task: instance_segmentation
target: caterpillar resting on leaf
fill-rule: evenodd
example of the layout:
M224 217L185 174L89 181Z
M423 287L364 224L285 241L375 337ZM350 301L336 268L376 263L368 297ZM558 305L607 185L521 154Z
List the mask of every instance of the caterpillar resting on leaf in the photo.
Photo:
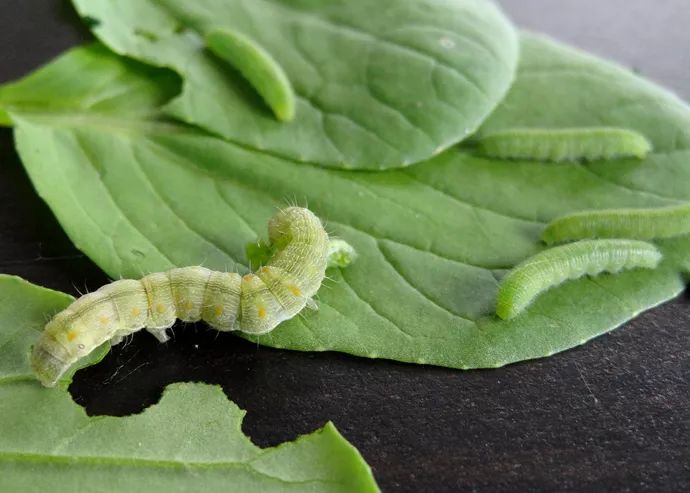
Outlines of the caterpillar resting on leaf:
M186 322L204 321L219 331L237 330L252 334L262 334L272 330L280 323L295 316L309 303L321 285L331 255L342 262L341 247L331 248L329 237L318 218L306 208L290 207L276 213L269 222L268 231L272 255L266 264L256 272L244 276L234 273L212 271L200 266L177 268L167 272L150 274L139 280L118 280L81 297L50 320L33 350L31 361L35 374L45 386L52 387L69 368L105 342L119 343L123 337L144 328L164 343L168 338L166 331L178 318ZM354 252L346 243L348 258L353 259Z
M477 144L478 154L492 158L557 162L566 161L592 161L604 159L629 158L644 159L653 147L647 138L639 133L628 129L609 127L557 128L515 128L488 134L480 138Z
M657 208L627 209L618 209L583 211L562 216L549 223L542 234L543 241L548 244L552 244L581 239L594 238L627 238L645 240L660 238L669 238L686 234L690 234L690 203L681 205Z
M585 240L545 250L526 260L509 272L500 284L497 297L496 312L501 319L511 319L518 315L530 305L541 293L570 279L576 279L586 275L594 276L604 272L616 273L622 270L637 268L656 268L662 257L661 252L652 244L635 240L609 239L611 240Z
M268 52L253 40L238 32L227 30L213 30L205 35L206 45L210 51L240 71L264 100L279 121L288 122L294 119L296 108L296 99L294 91L289 79L280 65Z

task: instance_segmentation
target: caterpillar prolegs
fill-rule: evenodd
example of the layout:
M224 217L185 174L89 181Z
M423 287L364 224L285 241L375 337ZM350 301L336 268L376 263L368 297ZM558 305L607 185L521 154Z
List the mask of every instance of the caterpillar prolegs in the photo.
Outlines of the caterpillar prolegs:
M339 254L339 246L334 250L319 218L305 208L290 207L278 212L270 219L268 231L273 254L266 264L255 272L242 276L236 273L218 272L199 266L177 268L166 272L149 274L140 280L118 280L81 297L49 321L33 350L31 362L35 375L45 386L53 387L70 367L106 341L117 344L123 337L144 328L163 342L168 338L166 331L178 319L189 322L204 321L219 331L237 330L252 334L262 334L270 331L283 321L292 318L310 302L323 281L330 256Z

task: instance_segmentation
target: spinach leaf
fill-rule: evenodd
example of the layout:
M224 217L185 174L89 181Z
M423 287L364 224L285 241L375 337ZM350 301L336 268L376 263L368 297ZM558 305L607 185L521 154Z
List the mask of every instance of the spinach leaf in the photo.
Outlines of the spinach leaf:
M563 351L615 328L637 314L677 295L685 285L680 273L688 270L690 240L686 237L658 242L666 259L656 271L634 271L565 283L541 296L523 315L504 323L493 314L497 285L507 269L544 248L539 238L546 222L563 213L592 208L662 206L688 200L690 175L690 109L671 94L621 68L536 36L524 35L519 76L507 99L479 132L522 126L616 125L633 128L650 138L656 150L644 161L628 160L583 164L552 164L484 159L473 154L471 147L453 148L432 159L409 168L376 173L335 170L288 160L237 145L188 127L152 119L102 121L87 114L78 122L48 108L45 114L12 111L20 154L37 190L49 204L75 244L112 276L135 276L180 265L202 264L213 268L246 270L245 245L264 235L265 223L277 207L291 200L308 206L325 220L330 230L356 247L360 258L347 269L329 271L330 279L319 292L320 311L292 319L258 341L264 345L309 351L336 350L362 356L464 368L493 367Z
M420 161L460 141L474 131L501 100L511 84L517 60L518 38L509 22L489 0L419 1L344 0L325 2L321 0L260 0L219 2L215 0L72 0L82 16L101 21L93 29L94 34L116 52L156 66L173 68L184 80L184 92L165 109L178 119L200 126L250 150L302 162L338 168L396 168ZM290 123L279 122L238 70L206 49L204 37L214 30L230 30L252 40L282 66L297 96L296 115Z

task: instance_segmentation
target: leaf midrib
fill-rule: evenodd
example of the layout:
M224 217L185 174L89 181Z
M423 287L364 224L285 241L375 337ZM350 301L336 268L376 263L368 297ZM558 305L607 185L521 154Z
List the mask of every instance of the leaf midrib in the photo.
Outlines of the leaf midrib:
M107 113L91 112L78 112L57 110L48 112L44 111L34 111L30 109L7 107L9 116L17 115L21 118L26 118L36 123L45 124L54 127L98 128L115 133L124 134L140 133L142 130L149 134L171 134L175 133L204 134L199 130L180 122L168 122L156 119L160 114L156 112L126 115L112 115Z
M306 484L336 484L345 486L349 484L341 481L321 479L301 480L288 480L267 474L251 466L250 462L263 454L259 454L248 462L215 462L181 461L157 459L122 457L93 456L57 455L30 453L8 452L0 451L0 462L17 462L47 464L62 464L71 466L84 464L89 465L118 466L124 467L157 468L175 469L186 471L193 469L208 470L243 469L253 474L272 480L291 485Z

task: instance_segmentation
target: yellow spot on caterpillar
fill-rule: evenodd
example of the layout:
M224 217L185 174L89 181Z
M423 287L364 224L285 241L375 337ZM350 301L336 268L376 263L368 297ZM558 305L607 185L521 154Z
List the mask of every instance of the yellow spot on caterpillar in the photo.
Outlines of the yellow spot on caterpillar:
M214 313L215 317L219 317L223 314L224 310L224 307L221 305L217 305L214 310Z
M294 296L299 296L301 295L301 291L297 286L293 285L289 285L288 287Z
M184 301L183 307L185 311L191 311L193 307L193 303L190 301L186 301L185 303Z
M254 275L250 273L243 276L242 280L245 281L251 281L253 279Z
M264 319L266 315L266 310L264 306L263 305L259 305L258 310L258 318L260 319Z
M76 331L72 330L69 330L66 335L68 341L73 341L77 336L78 335Z
M270 270L269 267L265 266L260 269L261 273L266 274L268 274Z
M100 316L99 319L99 323L102 325L106 325L109 321L110 320L109 317L105 316Z
M131 311L131 315L135 317L139 316L141 312L139 308L137 307L133 307Z
M156 307L156 309L157 313L162 314L165 312L165 307L162 303L158 303Z

